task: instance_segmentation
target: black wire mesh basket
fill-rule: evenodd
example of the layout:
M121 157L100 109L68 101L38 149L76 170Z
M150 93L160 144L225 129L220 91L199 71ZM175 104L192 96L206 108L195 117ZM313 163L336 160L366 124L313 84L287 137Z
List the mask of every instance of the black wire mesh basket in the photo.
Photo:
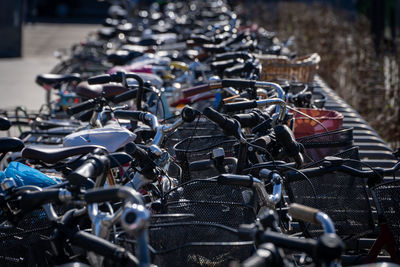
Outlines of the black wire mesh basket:
M333 155L344 151L351 148L354 144L353 133L353 128L345 128L336 130L304 137L297 139L304 147L305 160L309 163L319 161L323 159L324 157Z
M195 136L187 138L181 141L174 146L175 155L178 163L182 169L182 177L183 181L187 181L196 178L206 178L214 176L219 174L218 171L211 168L207 169L203 169L205 173L197 173L195 174L190 171L190 163L201 160L207 160L211 158L212 151L217 148L223 148L226 157L231 157L235 154L234 146L237 141L232 137L228 137L224 135L217 135L213 136Z
M4 220L0 227L0 266L51 266L52 264L51 256L50 237L56 227L52 222L48 220L46 213L43 209L38 209L20 218L16 224L12 224Z
M182 184L166 193L162 199L162 206L161 213L190 213L194 215L193 220L197 221L221 224L236 228L241 224L249 223L253 223L256 218L258 210L258 196L254 188L230 184L224 184L220 183L215 179L197 179Z
M377 204L385 219L389 229L394 239L396 246L398 255L400 255L400 180L395 180L380 184L372 188L373 195Z
M174 146L179 142L189 137L196 136L219 135L223 135L223 131L214 123L204 118L199 118L201 119L195 121L191 123L186 123L181 127L180 127L174 132L170 134L164 139L163 143L163 147L166 148L169 153L174 156L175 155Z
M290 201L312 207L316 208L328 214L334 223L337 233L344 241L357 238L373 231L374 227L371 208L365 180L340 171L322 173L305 176L304 169L296 172L287 173L285 185ZM352 159L356 161L345 161L344 165L358 169L362 168L359 162L358 149L359 148L356 147L335 155L344 159ZM300 224L304 233L308 236L317 237L324 233L322 228L311 224L306 224L301 222ZM312 167L316 167L321 166L321 162L316 162Z
M158 266L229 266L230 261L240 262L251 256L254 250L254 244L252 240L243 240L238 237L237 230L226 226L213 223L194 221L192 216L176 216L172 217L166 216L152 219L149 229L149 247L152 263ZM134 252L135 246L135 240L128 237L123 234L117 238L117 242L129 250Z

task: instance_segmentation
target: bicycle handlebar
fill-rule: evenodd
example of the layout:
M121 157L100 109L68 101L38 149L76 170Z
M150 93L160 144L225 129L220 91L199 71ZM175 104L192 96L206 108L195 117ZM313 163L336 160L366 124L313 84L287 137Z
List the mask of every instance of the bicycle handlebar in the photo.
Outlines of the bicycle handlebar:
M244 138L242 132L241 134L241 129L240 124L237 120L227 117L215 110L209 107L208 107L203 110L203 115L204 115L212 121L216 123L221 129L223 129L226 134L226 135L230 135L233 136L239 140L239 141L243 141Z
M71 116L80 112L94 108L96 106L96 102L94 99L90 99L88 100L83 102L67 108L67 114Z
M335 233L335 230L334 225L332 221L327 214L324 213L317 209L302 205L296 203L292 203L294 204L291 204L289 209L289 213L293 218L318 225L322 225L325 231L325 233Z
M359 178L363 178L368 179L368 185L371 186L376 185L374 184L379 183L384 175L393 175L396 171L400 169L400 162L398 162L391 168L386 169L382 168L372 168L372 170L359 170L343 164L346 160L341 158L333 157L325 157L325 161L326 165L321 166L312 168L302 169L300 174L298 171L288 171L286 174L288 179L303 179L304 175L308 177L322 176L323 175L332 172L341 171Z
M287 156L292 157L295 161L298 167L301 166L304 162L303 158L301 154L301 144L295 141L293 134L292 134L290 129L285 125L279 125L274 127L274 130L277 141L281 144Z

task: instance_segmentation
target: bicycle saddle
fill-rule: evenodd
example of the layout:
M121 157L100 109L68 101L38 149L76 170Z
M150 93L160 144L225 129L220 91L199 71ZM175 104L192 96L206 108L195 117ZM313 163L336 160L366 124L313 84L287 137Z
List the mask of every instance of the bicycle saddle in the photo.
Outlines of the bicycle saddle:
M1 137L0 140L0 153L5 153L13 151L14 152L19 151L24 148L24 144L23 141L17 138L13 137Z
M43 74L37 75L36 79L36 83L42 86L47 85L51 85L64 82L70 82L74 81L79 82L82 80L80 76L80 74L74 73L70 74Z
M11 122L7 119L9 118L1 117L0 118L0 130L8 130L11 126Z
M105 150L105 148L101 146L95 145L81 145L83 146L67 147L50 148L44 147L25 147L22 151L22 157L28 159L39 160L46 163L54 164L61 160L65 159L69 157L80 155L84 155L90 153L99 148Z
M76 94L82 97L87 98L96 98L101 96L103 91L104 91L104 96L105 98L109 98L120 94L125 92L129 90L130 89L128 89L122 85L118 84L114 84L94 85L89 85L86 81L78 84L73 90Z

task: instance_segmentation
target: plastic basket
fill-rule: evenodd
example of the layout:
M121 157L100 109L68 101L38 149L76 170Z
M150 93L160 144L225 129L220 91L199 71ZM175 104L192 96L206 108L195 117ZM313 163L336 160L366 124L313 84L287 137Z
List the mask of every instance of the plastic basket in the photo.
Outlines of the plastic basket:
M295 121L294 128L294 134L297 139L302 137L326 132L326 130L331 131L336 130L341 128L343 124L343 115L337 111L329 110L317 109L301 108L297 108L297 110L310 116L320 122L319 123L299 113L294 111L294 117Z
M391 181L380 184L374 187L372 190L374 194L376 202L380 208L385 218L389 228L390 232L391 232L396 244L398 255L400 255L400 180L394 180L396 181Z
M285 56L263 55L258 55L256 56L262 65L262 72L259 80L270 81L280 79L294 80L307 83L312 82L317 71L319 63L321 59L317 52L306 56L296 58L292 60Z
M351 148L354 144L353 133L353 128L338 129L340 130L330 131L325 133L312 135L297 139L304 147L305 160L309 163L319 161L328 156L336 154Z
M373 231L374 227L369 199L364 179L352 176L346 173L336 171L322 174L305 177L296 172L287 173L285 186L291 202L299 203L307 206L316 208L328 214L334 223L337 234L345 241L352 239L357 238ZM300 223L305 234L312 237L318 237L324 232L321 227L310 224ZM336 155L337 157L348 158L358 160L358 148L356 147ZM360 170L361 164L349 161L344 164ZM320 166L322 162L318 162L312 166ZM300 172L305 170L298 170Z

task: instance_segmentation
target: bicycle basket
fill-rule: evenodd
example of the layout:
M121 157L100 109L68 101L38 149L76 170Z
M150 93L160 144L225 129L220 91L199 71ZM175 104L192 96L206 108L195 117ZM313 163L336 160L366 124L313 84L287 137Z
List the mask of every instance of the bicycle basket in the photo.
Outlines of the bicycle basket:
M236 143L236 139L222 135L217 135L215 136L195 136L187 138L181 141L174 146L175 155L178 162L182 169L182 175L183 181L187 181L192 179L189 164L192 162L201 160L210 159L210 156L213 150L214 149L219 147L224 149L225 155L227 157L232 157L234 153L234 144ZM204 178L210 177L219 174L210 169L210 173L203 173ZM201 178L201 174L197 173L194 177Z
M251 188L235 185L222 184L213 179L198 179L184 183L165 194L162 200L162 213L192 213L195 217L193 220L205 222L216 223L233 227L237 227L241 224L254 222L258 208L258 197L255 190Z
M254 249L254 245L253 241L244 241L240 240L235 230L225 226L211 223L187 220L176 222L160 222L151 224L149 228L149 248L152 258L152 262L159 266L229 266L230 261L242 261L251 256ZM119 237L119 241L123 243L123 246L130 250L134 250L135 241L128 238L123 238Z
M372 190L375 200L378 206L382 212L385 218L388 225L389 229L392 234L395 241L398 252L399 255L400 251L399 252L400 245L400 183L399 179L394 181L386 182L375 186Z
M324 133L327 131L325 130L332 131L337 130L341 128L343 123L343 115L337 111L331 110L318 109L304 108L295 108L300 112L293 111L295 120L294 127L294 134L296 138L299 138L315 134ZM314 120L312 120L299 112L306 114L320 122L319 124Z
M353 128L345 128L337 130L328 132L309 136L297 139L304 147L305 151L305 156L306 162L315 162L321 160L327 156L330 156L341 152L351 148L353 145Z
M292 60L285 56L265 55L258 55L256 56L262 65L262 72L259 80L265 81L269 81L279 79L283 79L294 80L307 83L312 82L317 71L319 63L321 59L317 52L306 56L296 58Z
M171 155L175 155L174 147L177 143L186 138L194 136L218 135L223 135L223 131L214 123L208 120L199 119L191 123L185 123L184 127L180 127L174 132L169 135L164 139L163 146Z
M307 169L303 169L296 172L288 172L286 176L286 181L285 185L290 201L319 209L328 214L333 221L338 235L342 237L344 240L356 238L372 231L374 227L369 199L366 189L365 180L340 171L321 173L305 176ZM323 231L320 227L309 224L301 223L302 228L304 233L309 236L314 237L321 235ZM353 159L358 160L358 148L356 147L334 156ZM354 162L345 162L344 164L353 168L361 168L360 163ZM312 165L319 166L321 162Z
M17 225L12 225L7 222L3 222L0 228L0 266L48 266L52 265L50 255L51 248L49 239L55 228L51 221L49 221L45 212L43 209L37 209L19 219ZM55 207L57 213L62 214L59 212L63 208Z

